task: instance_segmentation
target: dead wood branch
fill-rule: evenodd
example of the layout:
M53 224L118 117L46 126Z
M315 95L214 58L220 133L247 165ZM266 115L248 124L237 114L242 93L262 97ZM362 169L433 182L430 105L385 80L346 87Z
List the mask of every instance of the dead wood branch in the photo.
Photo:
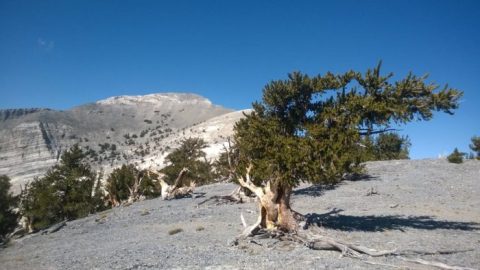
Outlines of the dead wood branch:
M404 250L400 252L397 252L396 255L447 255L461 253L472 251L475 249L463 249L461 250L444 250L434 251L414 250Z
M252 235L254 235L252 234L260 229L260 225L262 221L262 220L261 216L259 216L254 224L250 226L246 226L243 232L242 233L238 238L240 239L244 239ZM246 225L246 223L244 224Z
M364 263L372 265L387 266L385 267L398 268L405 269L405 266L400 266L389 264L372 261L366 260L362 262L364 262Z
M299 236L302 241L304 245L311 249L318 250L336 250L342 252L342 255L347 255L354 257L358 257L363 254L373 257L385 256L395 254L396 250L377 250L373 249L363 246L353 244L343 241L334 239L330 237L326 236L318 236L312 239L306 236Z
M423 260L424 259L411 259L402 257L398 257L401 259L408 262L411 262L424 265L433 266L441 269L452 270L476 270L472 268L471 268L455 266L448 265L440 262Z
M128 203L132 203L138 201L140 198L140 187L142 183L145 178L145 173L142 171L140 171L135 175L134 180L132 187L128 187L129 192L129 196L127 200Z

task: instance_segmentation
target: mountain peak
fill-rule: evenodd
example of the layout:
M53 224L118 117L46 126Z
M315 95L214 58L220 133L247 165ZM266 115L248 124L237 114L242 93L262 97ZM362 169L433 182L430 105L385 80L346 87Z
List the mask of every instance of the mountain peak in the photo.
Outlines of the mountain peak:
M97 101L96 104L103 105L135 105L139 103L153 103L157 104L162 103L169 103L173 102L175 103L196 104L203 103L208 105L212 105L211 101L199 95L191 93L178 93L170 92L168 93L159 93L143 95L124 95L111 97L101 100Z

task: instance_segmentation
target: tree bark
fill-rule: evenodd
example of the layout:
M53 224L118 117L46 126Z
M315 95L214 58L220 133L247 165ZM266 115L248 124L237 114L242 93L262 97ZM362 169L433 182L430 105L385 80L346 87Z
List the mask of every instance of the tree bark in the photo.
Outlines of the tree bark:
M116 207L120 205L120 203L117 199L116 196L109 193L108 196L109 200L108 198L109 201L112 206L112 207Z
M264 188L256 185L251 181L250 172L252 168L251 164L247 169L245 177L241 176L238 180L241 186L246 188L256 195L259 201L260 228L264 228L270 230L280 230L288 232L297 232L298 226L297 217L299 214L292 210L290 204L290 197L292 190L292 188L286 185L272 184L272 181L268 181Z
M134 182L132 187L128 187L129 191L129 196L127 200L128 203L132 203L139 200L140 196L139 190L142 182L144 179L144 173L142 172L138 172L136 176L135 174Z

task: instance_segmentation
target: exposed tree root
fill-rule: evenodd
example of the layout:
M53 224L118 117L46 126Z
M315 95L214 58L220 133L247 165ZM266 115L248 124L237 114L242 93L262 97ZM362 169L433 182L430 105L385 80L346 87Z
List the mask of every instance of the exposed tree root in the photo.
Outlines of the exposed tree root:
M427 251L407 250L403 252L399 252L395 249L391 250L378 250L333 238L317 232L318 226L322 219L322 215L303 215L291 209L290 204L291 187L271 180L265 181L263 185L258 185L253 181L250 173L253 167L251 162L246 168L245 176L238 176L238 181L241 186L251 191L257 197L259 204L259 213L257 221L251 226L247 225L242 214L241 218L244 230L235 240L233 244L238 245L240 241L250 240L252 242L252 238L263 239L261 238L278 239L275 243L282 242L300 244L314 250L329 250L341 252L341 256L359 259L365 263L366 258L392 256L411 262L438 267L443 269L464 270L469 268L451 266L438 262L432 262L419 259L407 259L401 255L414 254L418 255L447 254L465 252L462 250L438 251ZM333 209L329 214L341 212L341 209ZM382 264L371 261L367 263L374 264ZM396 267L398 266L383 264L385 266Z
M364 260L363 262L367 264L374 265L384 266L394 268L400 268L405 269L405 266L401 266L390 264L382 263L369 260Z
M244 224L244 230L240 236L238 237L241 239L243 239L253 235L253 234L259 230L260 230L260 225L262 221L262 220L261 216L258 217L256 222L252 225L251 226L247 226L246 223L243 218L243 215L241 215L243 226Z
M359 259L367 264L386 266L394 268L404 268L409 266L388 264L367 260L365 258L392 256L407 262L437 267L437 268L449 270L473 270L475 269L464 267L448 265L440 262L423 260L418 258L413 259L402 257L405 255L430 255L451 254L471 251L474 249L433 251L412 250L398 251L396 249L390 250L378 250L363 246L354 244L316 233L312 234L311 230L306 230L288 233L280 230L274 230L264 229L260 227L261 221L261 217L251 226L247 225L242 214L241 217L242 223L244 226L244 231L236 239L233 243L236 245L241 241L250 239L249 243L253 242L258 245L263 245L251 239L278 239L277 243L287 241L296 244L300 244L310 249L317 250L326 250L337 251L341 253L341 257L349 257Z
M471 268L455 266L448 265L440 262L430 261L425 260L421 259L411 259L402 257L398 257L401 259L408 262L411 262L424 265L433 266L441 269L452 270L476 270L472 268Z
M400 252L397 252L396 255L447 255L461 253L472 251L475 249L464 249L462 250L446 250L432 251L412 250L404 250Z
M322 236L321 239L317 239L313 241L306 242L307 247L317 250L326 250L324 249L333 250L337 250L343 253L341 255L352 255L355 257L360 257L361 254L365 254L372 257L376 257L395 254L396 250L380 250L380 251L366 247L362 246L356 245L342 241L336 240L330 237Z

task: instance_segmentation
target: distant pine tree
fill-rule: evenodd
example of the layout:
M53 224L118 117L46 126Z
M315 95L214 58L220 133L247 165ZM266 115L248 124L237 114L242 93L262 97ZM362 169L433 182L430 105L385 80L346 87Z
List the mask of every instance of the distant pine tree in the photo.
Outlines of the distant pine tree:
M151 197L156 197L160 195L160 187L147 172L148 171L136 169L134 165L129 164L113 170L113 171L108 177L105 186L107 194L107 200L110 206L117 206L126 201L132 202L138 200L140 196Z
M475 136L471 138L471 142L472 142L469 146L472 151L476 152L476 157L479 161L480 159L480 137L476 136Z
M460 164L458 163L463 163L463 158L465 155L465 153L461 152L456 148L455 148L453 152L451 154L447 156L447 160L451 163L455 163Z
M96 174L84 160L86 156L78 145L74 145L61 156L60 163L49 169L44 177L38 178L27 184L21 194L20 209L21 214L26 218L29 229L34 230L40 229L63 220L71 220L83 217L102 208L102 204L98 194L95 197L94 185L97 180Z
M392 133L384 133L380 134L376 137L375 142L373 147L374 157L375 160L384 160L405 159L409 159L409 149L411 145L408 137L402 137L396 133Z
M180 183L183 187L193 181L198 185L206 184L213 181L215 177L212 165L206 160L206 154L203 150L207 145L203 139L199 138L189 138L182 140L180 147L176 149L166 156L165 163L168 165L160 171L165 175L165 181L169 184L173 184L181 171L185 168L188 169L188 173L182 178L184 183Z

